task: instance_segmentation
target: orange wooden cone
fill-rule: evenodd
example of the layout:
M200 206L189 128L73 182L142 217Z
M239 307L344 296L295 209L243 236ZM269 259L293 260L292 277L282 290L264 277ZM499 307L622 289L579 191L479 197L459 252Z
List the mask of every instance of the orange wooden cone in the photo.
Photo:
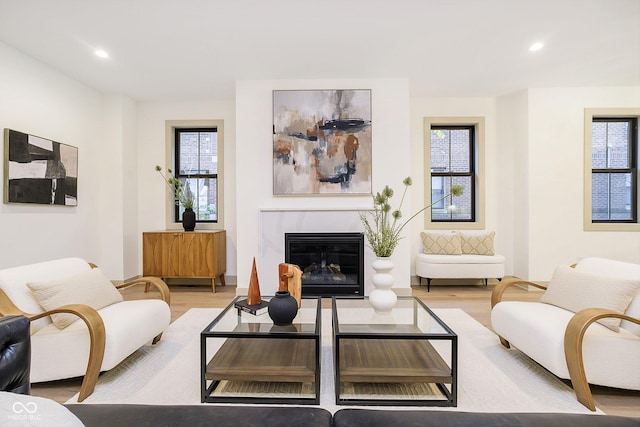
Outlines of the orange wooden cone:
M247 302L250 306L251 305L261 304L261 297L258 276L256 267L255 256L253 260L252 270L250 280L248 291Z

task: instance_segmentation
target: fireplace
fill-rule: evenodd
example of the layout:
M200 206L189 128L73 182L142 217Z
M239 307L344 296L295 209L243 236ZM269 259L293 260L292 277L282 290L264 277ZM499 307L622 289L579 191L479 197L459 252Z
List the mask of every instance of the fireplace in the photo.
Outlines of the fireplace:
M302 294L313 296L336 296L341 295L364 296L364 235L360 233L285 233L285 262L297 265L302 269Z

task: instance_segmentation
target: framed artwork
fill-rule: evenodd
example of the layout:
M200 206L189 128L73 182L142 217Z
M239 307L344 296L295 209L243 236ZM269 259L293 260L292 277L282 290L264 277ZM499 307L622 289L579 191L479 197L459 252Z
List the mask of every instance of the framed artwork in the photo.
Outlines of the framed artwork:
M77 206L78 148L50 140L9 129L5 129L5 156L4 173L5 177L4 198L4 203L26 203L54 205Z
M371 194L372 139L371 134L371 90L274 90L273 95L273 195Z

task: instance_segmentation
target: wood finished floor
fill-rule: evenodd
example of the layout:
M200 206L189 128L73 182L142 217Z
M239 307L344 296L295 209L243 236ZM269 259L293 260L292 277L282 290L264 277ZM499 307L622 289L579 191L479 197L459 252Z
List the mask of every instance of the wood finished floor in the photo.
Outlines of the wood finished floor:
M428 294L425 286L412 286L412 294L422 300L432 308L459 308L465 311L479 322L490 329L490 296L494 285L484 286L458 286L448 285L436 286L432 285L431 290ZM224 308L235 296L236 286L217 286L215 295L211 292L211 288L207 286L195 286L173 285L171 289L171 302L172 322L191 308L196 307ZM597 406L609 415L616 415L640 417L640 392L628 391L592 386L592 392ZM45 383L35 384L31 387L33 395L49 398L62 403L68 400L80 390L81 378L75 378ZM542 293L537 292L529 292L518 288L507 291L507 298L528 301L536 301ZM139 286L123 291L126 299L146 298ZM323 308L330 308L331 302L329 298L323 298Z

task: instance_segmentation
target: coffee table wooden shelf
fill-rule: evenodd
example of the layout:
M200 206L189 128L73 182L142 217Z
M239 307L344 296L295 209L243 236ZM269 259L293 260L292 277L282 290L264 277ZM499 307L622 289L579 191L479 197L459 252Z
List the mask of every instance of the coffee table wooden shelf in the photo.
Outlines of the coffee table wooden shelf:
M208 364L205 374L205 379L210 380L254 381L275 382L313 382L315 378L315 352L312 340L273 339L258 338L228 338Z
M442 383L451 384L453 380L451 369L440 355L428 341L422 340L356 339L341 339L340 344L340 352L342 356L340 360L340 377L342 382L383 383Z

